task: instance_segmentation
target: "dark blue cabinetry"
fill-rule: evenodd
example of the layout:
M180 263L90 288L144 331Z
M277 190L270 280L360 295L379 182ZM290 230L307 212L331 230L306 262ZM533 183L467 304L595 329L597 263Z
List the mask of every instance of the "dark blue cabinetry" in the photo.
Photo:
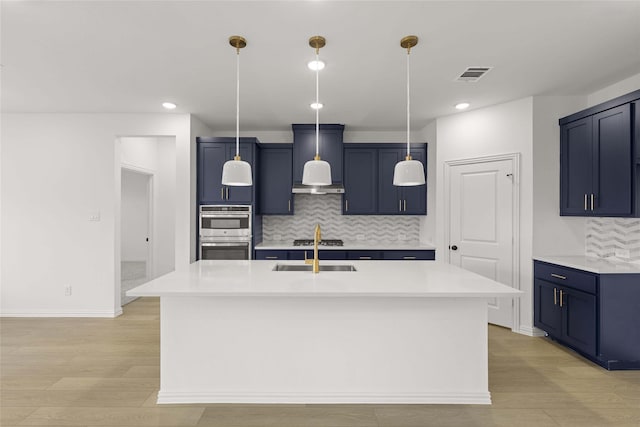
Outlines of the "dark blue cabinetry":
M343 183L343 141L344 125L336 124L320 124L319 152L321 159L327 161L331 167L332 183ZM313 160L316 152L316 141L315 124L293 124L293 179L295 183L301 183L304 165L308 160Z
M263 144L259 153L258 210L258 214L269 215L289 215L293 214L293 200L291 191L292 185L292 148L291 144Z
M199 204L251 204L254 199L254 192L256 177L254 160L257 140L253 138L241 138L240 149L240 155L242 159L250 163L252 167L254 186L241 187L237 186L225 186L221 184L223 164L228 160L232 160L236 151L235 138L229 137L209 138L197 137L198 148L197 155L198 159L197 190Z
M534 325L544 331L553 339L575 350L584 356L608 369L640 369L640 310L638 304L640 297L640 274L596 274L535 260L534 267Z
M435 250L325 250L319 249L319 256L320 260L435 260ZM307 259L313 258L313 249L281 250L267 250L257 249L255 259L260 260L305 260L305 254Z
M345 192L343 198L343 214L376 214L378 211L378 193L377 166L378 150L374 148L345 148L344 153L344 182Z
M395 165L406 157L406 147L399 144L345 144L345 193L343 199L343 214L413 215L426 215L426 186L399 187L393 185L393 177ZM426 165L426 144L412 144L411 151L412 157Z
M635 118L637 103L631 102L612 106L611 102L603 104L602 111L597 111L597 106L587 110L588 115L573 115L560 120L560 161L561 165L560 182L560 215L613 217L636 216L639 210L635 209L637 188L635 184L637 158L636 147L640 124ZM636 95L640 98L640 90ZM621 97L626 100L629 96Z

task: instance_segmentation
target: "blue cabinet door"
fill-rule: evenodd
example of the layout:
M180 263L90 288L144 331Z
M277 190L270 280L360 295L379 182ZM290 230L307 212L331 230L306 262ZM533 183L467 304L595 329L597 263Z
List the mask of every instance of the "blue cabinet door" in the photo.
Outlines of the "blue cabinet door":
M536 278L534 281L534 325L546 332L551 336L559 339L562 335L562 313L559 304L559 295L560 287L552 283Z
M344 150L344 182L345 192L343 196L343 208L342 213L347 215L360 214L376 214L378 208L377 197L378 193L377 170L377 149L372 149L348 148Z
M403 208L400 193L400 187L394 186L393 183L394 169L396 164L404 158L404 153L402 149L394 148L379 149L378 156L378 213L382 215L400 214Z
M418 186L412 186L400 187L400 197L402 201L402 206L403 208L401 213L405 215L426 215L426 185L420 185ZM412 149L411 154L413 159L422 162L426 174L426 149Z
M223 203L226 195L225 187L221 182L221 177L223 165L227 158L227 145L220 143L199 143L198 162L198 178L199 200L200 204L210 204Z
M560 187L560 215L589 215L590 209L593 172L592 116L561 126L561 147L560 160L561 166Z
M293 214L293 203L291 190L292 186L292 150L291 146L283 147L279 145L274 148L263 145L260 152L259 177L259 213L265 215L289 215Z
M319 153L321 159L327 161L331 167L332 183L343 183L343 139L344 125L324 124L320 124ZM313 160L316 152L316 140L315 125L305 124L292 124L294 137L293 154L293 179L295 183L302 183L302 178L304 165L308 160Z
M614 216L628 216L632 214L632 170L633 164L631 130L631 109L630 103L622 106L608 110L593 116L593 169L592 192L594 199L593 213L597 216L601 215Z
M560 294L562 315L562 338L567 344L584 353L591 356L596 356L596 297L590 294L569 288L563 288Z

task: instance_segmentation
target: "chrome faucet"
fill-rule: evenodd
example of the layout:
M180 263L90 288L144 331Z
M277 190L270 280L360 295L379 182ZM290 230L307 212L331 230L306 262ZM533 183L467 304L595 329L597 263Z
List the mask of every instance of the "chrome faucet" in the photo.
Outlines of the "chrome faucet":
M314 231L314 259L306 259L306 251L304 252L305 256L305 264L312 264L313 268L312 269L313 273L319 273L319 263L318 246L321 239L321 231L320 226L321 225L317 224Z

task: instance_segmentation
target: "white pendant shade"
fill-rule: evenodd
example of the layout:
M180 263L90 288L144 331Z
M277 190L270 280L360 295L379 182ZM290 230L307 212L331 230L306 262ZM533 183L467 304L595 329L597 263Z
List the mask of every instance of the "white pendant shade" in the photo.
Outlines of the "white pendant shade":
M313 186L322 186L331 185L331 170L330 165L328 162L321 160L310 160L305 163L303 173L302 184Z
M394 172L393 185L398 186L416 186L425 184L425 176L423 164L417 160L406 160L399 162L395 165Z
M251 186L253 183L252 178L251 167L248 162L240 160L229 160L223 165L222 178L222 184L232 186Z

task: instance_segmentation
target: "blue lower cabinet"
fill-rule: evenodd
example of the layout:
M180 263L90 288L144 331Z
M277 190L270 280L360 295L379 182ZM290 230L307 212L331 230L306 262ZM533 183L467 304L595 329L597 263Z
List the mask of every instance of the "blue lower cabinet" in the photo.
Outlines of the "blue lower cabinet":
M546 332L549 337L570 348L587 358L610 370L631 369L640 369L640 308L638 304L640 300L640 274L597 274L535 260L534 267L534 326Z
M319 259L322 260L346 260L347 256L345 251L337 250L320 250L319 253Z
M260 260L288 260L287 255L288 255L287 251L283 250L255 250L255 259Z
M383 251L383 259L386 260L435 260L435 250L395 250L391 251Z

